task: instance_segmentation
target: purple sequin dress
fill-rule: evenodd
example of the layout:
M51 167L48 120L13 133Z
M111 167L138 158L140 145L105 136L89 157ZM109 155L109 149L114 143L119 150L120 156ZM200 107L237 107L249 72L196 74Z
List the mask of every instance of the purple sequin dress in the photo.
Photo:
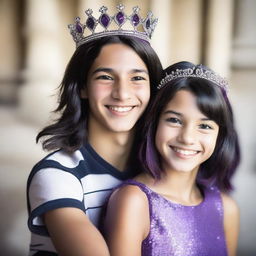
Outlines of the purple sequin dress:
M203 189L204 199L198 206L186 206L169 201L143 184L133 180L128 180L121 185L123 186L127 184L138 186L147 196L149 204L150 216L150 232L146 239L142 242L142 256L227 256L227 251L224 233L223 220L223 206L219 190L215 187L205 188Z

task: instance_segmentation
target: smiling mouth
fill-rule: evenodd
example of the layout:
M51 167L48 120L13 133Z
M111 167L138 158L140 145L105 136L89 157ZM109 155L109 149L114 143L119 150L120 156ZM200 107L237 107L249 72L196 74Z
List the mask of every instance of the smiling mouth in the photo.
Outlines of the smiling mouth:
M187 156L193 156L199 153L201 151L189 150L182 149L175 147L171 147L173 150L174 151L182 155Z
M136 106L127 106L123 107L119 106L107 106L108 109L114 112L121 113L125 113L130 111Z

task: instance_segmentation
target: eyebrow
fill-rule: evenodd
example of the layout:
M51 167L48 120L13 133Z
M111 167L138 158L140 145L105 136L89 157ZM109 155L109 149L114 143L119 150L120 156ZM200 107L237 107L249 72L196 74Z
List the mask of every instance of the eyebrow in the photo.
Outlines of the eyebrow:
M182 116L182 114L178 112L172 110L168 110L163 113L164 115L169 114L174 114L178 116Z
M106 68L102 67L103 68L98 68L93 71L92 74L94 74L100 72L113 73L115 72L114 69L110 68ZM132 69L128 72L132 74L137 73L146 73L148 76L148 71L144 69Z
M95 69L92 73L93 74L100 72L113 73L113 69L109 68L99 68Z
M144 73L148 74L148 71L144 69L132 69L130 73Z
M184 116L180 113L172 110L168 110L163 113L164 115L169 114L174 114L178 116L182 116L180 117ZM205 117L200 119L202 121L215 121L209 118Z

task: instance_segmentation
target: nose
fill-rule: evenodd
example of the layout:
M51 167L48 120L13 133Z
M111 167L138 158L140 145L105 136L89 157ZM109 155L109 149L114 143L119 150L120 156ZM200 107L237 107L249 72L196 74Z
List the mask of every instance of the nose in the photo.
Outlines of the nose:
M131 86L129 85L129 81L127 81L124 79L120 79L115 82L115 83L112 90L112 97L117 100L126 100L131 98Z
M195 143L196 139L196 129L194 127L188 126L184 126L180 131L178 137L178 141L183 144L188 145L193 145Z

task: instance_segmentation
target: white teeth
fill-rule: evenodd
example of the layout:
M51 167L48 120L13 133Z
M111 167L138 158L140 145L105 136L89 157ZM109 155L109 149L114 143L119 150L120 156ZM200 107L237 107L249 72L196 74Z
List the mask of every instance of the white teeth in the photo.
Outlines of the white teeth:
M197 151L189 150L184 150L177 148L173 148L174 151L180 153L184 155L193 155L197 153Z
M131 107L127 107L113 106L109 106L109 110L110 109L114 111L119 112L121 113L130 111L133 107L129 106Z

